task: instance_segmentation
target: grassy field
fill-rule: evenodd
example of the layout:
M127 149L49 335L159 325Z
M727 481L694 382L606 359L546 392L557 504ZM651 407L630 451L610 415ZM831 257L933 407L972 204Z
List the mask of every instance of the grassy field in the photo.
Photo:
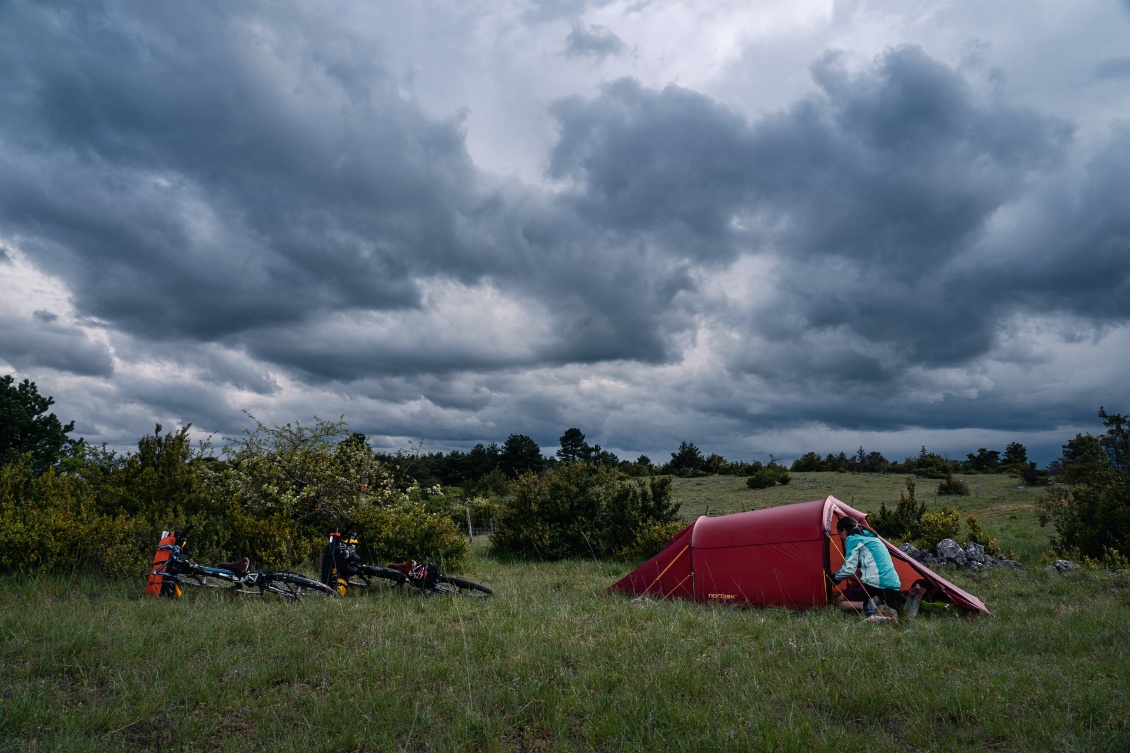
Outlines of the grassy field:
M604 596L602 590L632 567L625 563L578 562L526 564L497 561L483 546L462 573L496 587L492 599L427 598L380 588L343 599L284 603L209 591L174 602L145 599L142 578L124 583L65 576L3 577L0 587L0 751L713 751L907 750L936 751L1130 750L1130 575L1083 572L1061 577L1032 562L1026 569L946 576L985 599L994 615L969 618L944 613L907 621L899 628L871 625L829 610L750 609ZM700 500L720 508L768 504L764 493L697 482L680 482L678 493L689 517ZM1005 491L977 498L989 508L1032 503ZM798 500L834 495L850 504L851 490L804 488ZM861 486L854 501L898 495L898 478L888 491ZM998 514L1003 530L1024 530L1026 510L1018 506L1017 520Z
M682 505L680 514L689 521L703 514L715 515L824 498L830 495L864 512L876 513L883 502L892 509L906 489L906 475L892 474L881 475L836 473L794 473L789 484L768 489L751 490L746 487L744 478L725 476L673 480L673 497ZM935 496L938 480L915 479L915 497L930 510L947 505L964 515L974 514L989 534L997 538L1003 547L1014 550L1022 561L1035 563L1048 550L1052 529L1040 527L1037 518L1036 503L1046 491L1038 487L1024 487L1016 478L1005 475L970 475L954 477L966 482L971 492L969 496Z

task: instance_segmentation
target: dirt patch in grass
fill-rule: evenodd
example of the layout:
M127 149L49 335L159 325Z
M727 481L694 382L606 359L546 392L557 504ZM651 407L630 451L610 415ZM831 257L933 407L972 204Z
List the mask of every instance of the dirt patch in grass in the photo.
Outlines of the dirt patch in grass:
M1022 512L1035 512L1037 508L1036 504L1026 503L1020 504L1010 504L998 505L984 508L976 513L978 518L985 518L1002 517L1011 514Z

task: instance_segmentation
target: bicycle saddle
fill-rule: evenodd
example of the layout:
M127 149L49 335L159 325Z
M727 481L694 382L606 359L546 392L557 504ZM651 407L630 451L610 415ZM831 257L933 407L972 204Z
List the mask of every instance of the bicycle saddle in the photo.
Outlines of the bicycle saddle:
M216 566L219 568L233 571L237 576L242 577L248 573L250 562L249 557L244 557L236 562L226 563L220 563Z
M412 560L400 563L388 563L386 567L399 571L407 576L411 573L412 569L416 567L417 563Z

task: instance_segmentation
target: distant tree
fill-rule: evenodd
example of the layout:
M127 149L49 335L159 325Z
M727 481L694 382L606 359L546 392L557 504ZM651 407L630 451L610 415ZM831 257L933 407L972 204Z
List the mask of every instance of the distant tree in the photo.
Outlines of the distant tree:
M671 459L665 470L676 475L687 474L704 470L706 461L701 451L695 444L684 441L680 443L678 451L671 454Z
M830 453L826 456L823 463L825 471L839 472L844 473L850 471L850 461L844 452L840 452L837 456Z
M759 462L755 461L751 466L750 473L746 481L747 488L756 489L769 488L779 484L784 485L788 484L790 480L787 469L783 466L777 463L776 458L771 456L770 462L764 466Z
M620 471L626 476L635 477L640 477L653 475L655 469L649 457L645 455L640 455L635 462L625 460L621 461L618 466Z
M794 461L789 469L794 473L807 472L819 472L824 470L823 462L819 455L813 452L806 452L804 455Z
M1117 470L1126 470L1130 464L1130 419L1120 414L1108 414L1103 407L1100 407L1098 414L1107 428L1107 432L1099 438L1100 444L1107 453L1113 468Z
M475 445L465 458L464 477L467 481L476 481L489 474L498 467L501 457L502 450L495 442L488 445L480 443Z
M967 454L966 468L973 473L991 473L996 471L1000 463L1000 452L993 450L989 450L985 448L979 448L976 455L972 453Z
M1107 464L1107 455L1099 439L1089 434L1078 434L1062 446L1061 457L1049 463L1049 468L1058 483L1067 484L1082 483L1103 469Z
M849 461L848 468L851 472L864 473L881 473L886 471L890 465L889 461L879 452L865 452L861 445L855 454Z
M56 464L75 443L66 435L75 429L73 421L63 425L54 413L47 413L48 408L55 403L53 398L41 396L35 384L26 379L16 386L12 375L0 376L0 466L15 461L21 454L30 453L32 457L32 466L36 473L41 473L51 466Z
M509 478L515 478L524 473L541 471L545 465L545 460L541 453L539 445L528 435L511 434L503 445L499 459L499 467Z
M935 453L928 452L923 445L918 457L914 459L907 459L905 465L912 473L933 479L943 479L957 470L955 463Z
M712 453L705 458L703 468L706 472L716 474L723 472L729 464L724 457L716 453Z
M559 440L560 446L556 453L557 458L564 462L575 462L588 459L592 450L586 442L584 435L579 428L568 428Z
M1026 467L1029 462L1026 447L1018 442L1012 442L1007 445L1003 456L1001 460L1001 469L1007 471L1017 472Z

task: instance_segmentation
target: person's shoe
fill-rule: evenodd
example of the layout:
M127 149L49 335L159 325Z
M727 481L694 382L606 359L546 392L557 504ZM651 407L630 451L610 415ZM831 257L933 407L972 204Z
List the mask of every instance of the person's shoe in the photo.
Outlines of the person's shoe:
M921 603L921 601L926 591L924 587L917 583L910 591L907 599L905 611L907 615L913 617L917 616Z
M863 611L866 618L870 618L878 615L878 607L874 597L867 599L864 603Z
M869 623L882 624L892 623L892 619L890 617L877 613L873 615L865 618L865 622Z

